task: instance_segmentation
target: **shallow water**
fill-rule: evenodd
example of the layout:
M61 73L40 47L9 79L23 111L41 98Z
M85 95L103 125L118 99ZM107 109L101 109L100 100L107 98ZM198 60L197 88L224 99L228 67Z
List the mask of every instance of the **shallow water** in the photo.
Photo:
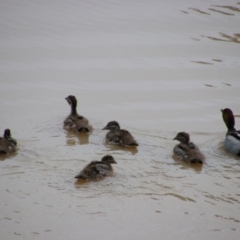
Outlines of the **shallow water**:
M0 132L9 127L20 145L17 153L6 158L1 157L0 180L1 202L0 229L1 239L176 239L240 239L240 162L238 158L225 152L222 146L226 128L222 120L220 109L230 107L236 115L236 126L240 129L240 80L239 52L240 34L240 3L236 1L186 1L112 1L66 1L50 2L13 0L0 2L0 65ZM206 164L202 167L190 167L173 159L172 150L176 142L172 140L176 133L183 130L189 132L192 140L199 146L206 157ZM96 182L76 182L74 177L89 161L101 159L106 154L112 154L118 164L114 166L115 175ZM89 119L94 128L93 133L87 137L73 135L63 130L62 123L70 110L64 98L71 93L78 98L78 112ZM118 120L123 129L128 129L141 145L136 150L111 147L104 143L105 131L100 130L111 120Z

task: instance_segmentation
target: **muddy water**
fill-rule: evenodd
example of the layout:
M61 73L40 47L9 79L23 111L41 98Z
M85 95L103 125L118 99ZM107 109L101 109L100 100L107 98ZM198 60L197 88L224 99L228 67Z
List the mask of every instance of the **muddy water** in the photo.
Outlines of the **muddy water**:
M240 160L222 150L222 145L226 129L221 117L220 108L230 107L236 115L240 115L240 68L239 64L240 44L240 3L236 1L187 1L105 1L64 1L50 2L13 0L0 2L0 110L0 132L9 127L19 144L18 153L0 160L0 233L1 239L177 239L239 239L240 231ZM199 145L208 162L202 167L194 168L173 160L172 150L176 142L171 139L181 130L189 132L193 141ZM89 137L78 137L62 130L62 123L70 110L64 98L70 94L77 96L79 113L87 117L95 128ZM76 182L74 176L90 161L99 159L106 154L112 154L117 162L113 176L97 182ZM105 132L101 130L109 120L118 120L122 127L131 131L140 144L137 151L112 148L104 144ZM236 118L236 125L240 130L240 118Z

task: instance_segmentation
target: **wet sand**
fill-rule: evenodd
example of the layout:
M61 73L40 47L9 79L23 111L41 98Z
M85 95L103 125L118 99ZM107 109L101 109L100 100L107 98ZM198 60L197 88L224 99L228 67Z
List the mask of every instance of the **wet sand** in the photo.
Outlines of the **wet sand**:
M169 1L131 2L91 1L87 3L63 0L56 3L43 3L36 1L14 1L0 2L0 47L1 51L0 60L0 130L2 135L5 128L10 128L19 145L17 153L0 159L0 188L1 194L0 235L2 239L172 239L238 239L240 234L240 193L240 159L225 152L222 146L226 131L219 109L230 107L236 115L236 127L240 130L240 68L239 63L240 23L240 4L236 1L228 1L227 5L219 1ZM172 150L177 142L172 140L179 131L190 132L191 140L199 146L206 157L206 164L201 167L191 167L173 159ZM114 166L115 175L96 182L75 181L74 176L91 160L100 160L105 154L112 154L118 164ZM70 109L64 98L71 94L78 98L78 112L88 118L95 129L89 137L77 136L63 130L62 124ZM123 128L129 130L139 142L137 151L107 146L103 140L106 132L101 130L111 120L117 120Z

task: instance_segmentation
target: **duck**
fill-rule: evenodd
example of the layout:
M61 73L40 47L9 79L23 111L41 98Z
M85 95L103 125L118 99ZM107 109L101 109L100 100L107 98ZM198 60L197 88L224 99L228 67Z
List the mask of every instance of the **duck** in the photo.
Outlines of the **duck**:
M64 124L64 128L68 130L71 130L77 133L89 133L92 131L92 127L89 124L89 120L84 117L78 114L77 111L77 100L75 96L71 95L69 95L69 96L65 98L69 105L70 105L71 109L70 115L65 119Z
M129 131L122 129L120 129L120 126L118 122L116 121L111 121L107 123L107 125L101 130L110 130L106 135L106 141L110 144L114 144L123 147L134 147L138 146L138 144Z
M235 127L235 119L232 110L228 108L224 108L226 109L221 109L223 120L225 123L228 130L227 131L226 136L224 142L224 148L225 150L238 156L240 156L240 130L236 130Z
M9 154L14 152L15 150L16 152L17 142L17 141L11 137L11 133L10 129L5 129L4 132L3 137L0 137L0 154Z
M117 164L117 163L111 155L107 155L103 157L102 157L101 161L93 161L87 165L86 166L79 174L75 176L75 178L80 179L90 180L93 179L99 179L108 176L112 175L113 173L114 172L112 167L111 164Z
M203 154L200 151L197 145L196 145L192 142L190 142L190 136L188 133L184 132L180 132L172 139L174 140L178 140L180 143L176 145L173 149L173 152L176 157L180 160L182 160L187 163L192 164L197 163L202 164L205 162L205 158Z

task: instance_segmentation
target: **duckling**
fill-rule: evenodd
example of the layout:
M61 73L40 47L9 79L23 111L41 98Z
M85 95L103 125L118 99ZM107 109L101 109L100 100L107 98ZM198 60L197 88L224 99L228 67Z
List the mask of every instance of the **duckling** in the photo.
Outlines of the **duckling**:
M86 166L79 174L75 176L75 178L82 179L98 179L113 174L113 169L111 165L112 164L117 164L117 163L111 155L107 155L103 157L101 161L93 161Z
M111 144L115 144L124 147L131 147L138 146L138 144L131 134L131 133L126 130L122 129L120 129L120 126L118 122L116 121L111 121L102 129L105 130L110 130L106 135L106 141Z
M173 140L176 140L180 141L180 144L178 144L174 147L173 151L177 158L191 164L194 163L198 163L202 164L205 162L205 158L203 154L201 153L199 149L194 143L190 142L190 137L188 133L184 132L179 132Z
M77 100L75 96L71 95L69 95L69 96L65 98L71 107L71 112L69 116L65 119L64 124L64 128L68 129L69 130L73 130L74 132L81 133L89 133L92 131L92 127L89 124L87 119L77 113Z
M16 140L11 137L11 133L10 129L5 129L3 137L4 138L0 138L0 154L9 154L15 151L16 150L17 142Z
M232 110L228 108L226 108L221 110L222 112L223 121L224 121L226 125L228 130L226 134L226 137L224 141L224 149L227 151L237 155L240 156L240 131L237 131L235 128L235 119Z

